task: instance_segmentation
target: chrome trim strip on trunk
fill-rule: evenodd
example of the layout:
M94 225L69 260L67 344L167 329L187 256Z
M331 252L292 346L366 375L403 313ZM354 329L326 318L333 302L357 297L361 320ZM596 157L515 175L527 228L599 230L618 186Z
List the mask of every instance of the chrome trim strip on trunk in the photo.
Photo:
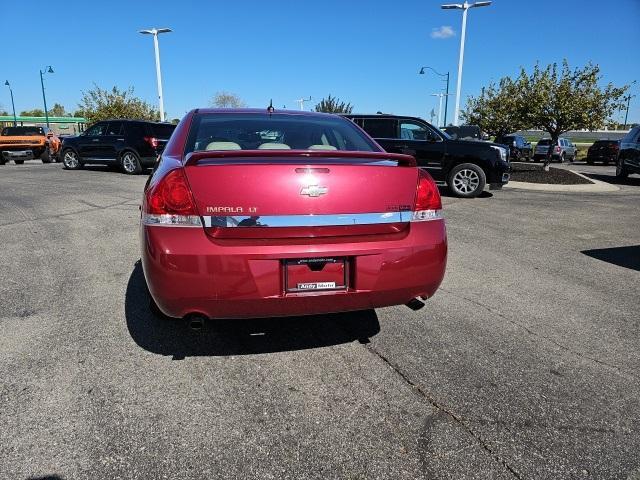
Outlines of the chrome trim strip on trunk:
M203 226L210 228L259 227L307 227L330 226L365 225L414 222L437 220L444 218L441 210L425 210L417 212L412 211L394 212L348 214L311 215L300 215L242 216L203 216Z

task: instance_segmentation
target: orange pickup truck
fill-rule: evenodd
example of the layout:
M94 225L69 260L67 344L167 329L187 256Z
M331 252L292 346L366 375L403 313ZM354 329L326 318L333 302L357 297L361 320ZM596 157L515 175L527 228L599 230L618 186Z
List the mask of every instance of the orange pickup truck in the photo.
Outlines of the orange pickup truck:
M42 158L42 163L48 163L55 158L60 146L60 141L54 136L52 132L46 133L44 127L34 126L16 126L14 127L4 127L0 133L0 166L11 160L18 164L22 164L26 160ZM47 155L43 156L46 150Z

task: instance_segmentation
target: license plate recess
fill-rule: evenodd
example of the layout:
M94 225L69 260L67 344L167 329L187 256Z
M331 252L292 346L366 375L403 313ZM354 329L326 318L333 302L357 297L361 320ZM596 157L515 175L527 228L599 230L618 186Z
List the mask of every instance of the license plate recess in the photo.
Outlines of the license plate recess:
M285 291L288 293L294 293L328 291L343 290L347 289L347 263L345 258L327 257L316 257L318 258L290 259L284 261L284 273Z

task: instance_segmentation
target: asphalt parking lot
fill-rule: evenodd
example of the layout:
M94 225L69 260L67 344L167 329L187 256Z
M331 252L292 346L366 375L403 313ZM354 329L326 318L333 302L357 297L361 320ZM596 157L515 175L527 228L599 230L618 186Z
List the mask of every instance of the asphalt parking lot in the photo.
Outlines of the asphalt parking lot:
M439 293L419 312L399 307L346 315L209 323L202 332L191 331L184 323L158 319L148 312L139 258L137 227L140 194L145 178L98 170L66 172L60 166L31 163L0 167L0 479L102 479L315 478L640 479L640 216L640 177L630 177L617 193L571 194L503 190L472 200L444 197L450 246L448 272ZM613 167L583 167L608 178Z

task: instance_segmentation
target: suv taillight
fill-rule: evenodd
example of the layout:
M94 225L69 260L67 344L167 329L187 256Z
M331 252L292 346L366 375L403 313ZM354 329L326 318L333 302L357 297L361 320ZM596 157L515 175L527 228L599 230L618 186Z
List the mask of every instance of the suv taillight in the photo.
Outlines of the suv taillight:
M154 137L146 136L145 135L144 140L153 148L157 148L158 146L158 139Z
M175 169L166 174L160 181L146 192L143 207L143 224L150 225L191 226L201 226L201 220L198 214L188 182L182 169Z
M561 151L561 147L559 146L555 146L554 150L556 154L557 153L560 153Z
M412 222L435 220L443 218L442 211L442 204L440 195L437 187L433 179L426 171L419 169L418 181L412 217Z

